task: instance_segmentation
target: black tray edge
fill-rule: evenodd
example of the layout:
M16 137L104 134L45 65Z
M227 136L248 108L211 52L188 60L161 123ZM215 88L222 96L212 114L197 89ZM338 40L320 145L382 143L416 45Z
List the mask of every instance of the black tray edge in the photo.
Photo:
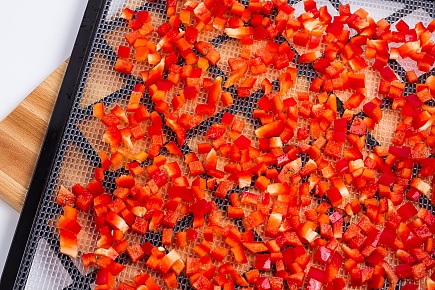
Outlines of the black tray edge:
M52 168L68 119L69 114L72 107L77 90L78 81L83 72L88 55L90 51L90 44L94 37L101 15L103 5L107 0L89 0L86 8L67 68L54 108L43 144L22 210L19 219L4 267L0 282L0 289L4 290L9 289L13 289L26 247L41 198L46 188L50 172Z

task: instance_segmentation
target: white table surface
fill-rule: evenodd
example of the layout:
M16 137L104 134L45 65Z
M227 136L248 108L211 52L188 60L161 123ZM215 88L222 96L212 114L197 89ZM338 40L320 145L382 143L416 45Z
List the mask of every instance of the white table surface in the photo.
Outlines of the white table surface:
M0 54L1 58L0 73L0 120L7 116L18 104L70 55L75 41L86 6L88 0L22 0L20 1L0 1L0 9L2 16L0 20ZM11 242L20 214L0 200L0 252L0 272L2 272Z

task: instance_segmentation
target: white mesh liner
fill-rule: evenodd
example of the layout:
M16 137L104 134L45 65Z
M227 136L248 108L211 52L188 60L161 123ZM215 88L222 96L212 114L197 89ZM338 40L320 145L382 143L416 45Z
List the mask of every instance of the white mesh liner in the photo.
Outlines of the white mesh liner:
M26 285L26 289L33 290L40 290L61 289L72 283L72 279L57 258L57 254L53 252L51 248L43 238L41 238L38 243L35 255Z
M367 0L363 1L353 0L344 0L340 3L346 4L350 4L351 12L355 12L357 9L361 8L365 9L374 20L377 21L383 18L387 18L389 16L405 7L405 3L399 3L394 1L378 0Z
M40 203L39 208L21 265L14 289L37 289L61 289L68 286L68 289L87 289L88 285L92 285L94 268L84 270L80 258L72 260L54 251L58 246L58 232L55 225L61 213L59 206L53 201L61 184L68 188L77 183L85 185L92 179L94 167L98 166L99 158L96 152L102 149L107 152L109 148L101 141L104 130L104 126L92 116L92 104L104 101L107 110L117 104L125 108L132 88L140 80L139 71L151 68L148 64L136 63L132 76L125 76L113 71L117 46L127 44L123 37L128 30L126 22L119 20L120 13L124 7L139 9L145 5L152 13L153 23L156 28L165 21L165 5L158 1L153 3L137 0L114 0L107 2L90 50L83 76L80 80L76 97L50 177L48 186ZM407 0L396 1L372 0L361 1L351 0L343 0L342 3L350 3L352 12L361 7L367 10L374 19L387 18L396 21L403 16L410 25L421 20L426 25L431 19L427 11L433 11L433 2L422 2L419 10L415 3ZM241 100L236 97L230 111L235 114L237 119L246 121L243 134L257 143L254 132L260 123L249 115L258 102L252 97ZM371 134L383 146L389 145L394 135L393 131L401 120L400 113L385 107L382 120ZM242 47L239 41L228 39L216 46L222 56L216 68L211 68L203 76L211 78L219 74L229 75L228 58L238 56ZM80 254L93 251L98 237L91 216L88 212L79 214L79 222L83 228L79 236L79 248ZM290 67L298 67L298 75L296 83L282 98L296 97L298 92L308 91L311 78L317 76L310 66L291 63ZM142 270L150 274L162 288L166 289L161 276L143 265L146 259L134 264L130 263L128 257L121 262L129 267L118 276L120 281L130 280ZM368 68L362 71L366 76L367 98L355 111L360 112L364 104L375 97L384 98L377 93L380 77L373 69ZM186 148L196 152L198 142L203 142L204 131L214 122L220 122L220 117L214 116L190 132ZM207 94L201 91L196 100L187 102L183 108L183 113L194 114L197 103L206 103ZM259 89L261 81L265 76L271 81L276 81L281 73L270 68L266 74L259 76L253 91ZM226 200L216 200L222 212L222 225L231 224L238 226L240 222L226 218ZM338 15L338 1L318 0L318 7L327 5L330 15ZM234 264L239 272L243 273L254 266L255 256L245 250L249 262L245 265ZM167 247L168 251L175 248L183 258L196 255L192 252L193 242L189 242L187 247L180 249L173 246ZM221 31L213 30L201 33L198 39L209 41L221 35ZM110 171L106 173L106 191L114 190L114 183L109 181L121 173ZM177 161L185 174L188 169L181 158L166 154L167 162ZM314 196L310 205L301 211L302 221L306 220L303 211L317 207L322 200ZM145 237L134 233L128 233L129 244L145 241ZM176 226L175 231L186 230L191 221L188 217L180 217L184 222ZM350 197L343 201L343 206L348 202L358 197L358 191L349 185ZM146 235L155 246L162 241L158 233ZM299 1L290 1L296 9L295 17L303 11L303 3ZM184 85L178 85L168 92L165 101L170 102L174 94ZM265 225L255 228L256 233L265 241L269 240L264 235ZM259 48L265 45L265 41L256 41L251 47L251 55ZM344 102L352 95L350 91L335 93ZM180 277L179 281L181 289L190 289L188 280ZM140 142L141 149L147 151L150 145L149 137ZM234 188L234 192L246 191L261 194L255 187L240 189ZM252 206L242 206L246 216L257 209ZM309 128L309 121L299 118L298 126ZM215 245L225 247L225 242L215 234ZM215 114L221 114L223 110L227 110L220 101ZM172 133L165 131L165 142L174 140ZM218 169L222 169L228 159L219 158ZM155 32L148 38L155 43L159 40L159 36ZM232 254L230 250L223 262L233 262ZM391 254L387 260L393 265L397 264L397 259ZM323 268L317 261L311 261L306 271L312 266ZM206 195L207 200L214 200L213 195L209 190ZM343 267L338 276L349 277ZM292 46L299 53L305 53L306 49ZM198 228L200 234L197 241L202 241L202 229ZM315 94L310 93L310 100L315 102ZM414 203L417 208L430 205ZM293 138L289 144L296 144L300 142ZM198 155L201 161L205 161L205 155ZM145 98L145 104L150 105L152 101ZM400 65L406 68L408 64L399 61ZM358 222L354 217L350 222ZM348 285L348 289L358 289ZM366 148L364 156L370 151ZM148 180L147 176L140 181ZM39 275L42 270L45 275ZM324 50L322 44L319 49ZM231 141L227 136L227 142Z

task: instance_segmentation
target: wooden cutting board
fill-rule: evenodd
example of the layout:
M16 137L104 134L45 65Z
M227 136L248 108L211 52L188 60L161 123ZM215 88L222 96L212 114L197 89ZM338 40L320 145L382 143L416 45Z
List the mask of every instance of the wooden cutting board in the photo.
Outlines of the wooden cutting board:
M0 198L16 210L21 211L40 151L58 94L67 66L68 60L66 60L27 97L20 103L18 107L5 118L0 124Z

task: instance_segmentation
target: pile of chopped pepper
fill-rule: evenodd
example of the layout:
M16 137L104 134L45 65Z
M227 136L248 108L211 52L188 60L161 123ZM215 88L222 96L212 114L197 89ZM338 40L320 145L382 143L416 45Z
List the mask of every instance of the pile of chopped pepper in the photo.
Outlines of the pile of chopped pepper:
M314 0L304 0L302 15L294 15L295 9L282 0L265 1L251 0L247 7L236 0L177 1L168 0L166 12L167 21L157 27L153 27L151 12L123 9L121 17L130 30L125 36L125 43L119 46L114 70L122 75L132 73L135 63L147 63L153 68L141 72L139 81L132 91L126 106L114 105L109 109L101 102L94 105L93 115L107 128L102 138L110 150L100 150L101 166L95 169L94 179L85 185L76 184L70 189L61 187L56 200L65 210L58 222L61 252L74 258L80 256L85 269L95 267L97 289L140 290L170 289L179 287L178 277L187 277L194 290L240 289L345 289L350 286L362 286L380 290L388 282L388 290L401 283L401 289L435 289L434 253L435 215L417 202L426 199L434 205L435 139L435 78L432 67L435 61L435 45L431 38L435 28L435 19L426 26L420 22L411 27L401 19L393 26L384 19L376 22L361 8L352 13L349 4L339 6L338 15L332 17L326 6L318 7ZM199 35L212 29L240 42L244 47L228 59L229 75L210 78L205 72L221 64L220 49L211 42L197 40ZM367 146L368 139L382 122L384 109L388 106L401 116L390 145ZM99 236L94 252L79 254L77 237L82 228L77 219L79 210L92 215ZM232 106L238 98L248 98L260 92L250 118L256 122L255 132L248 132L248 125ZM116 259L125 252L132 262L144 261L144 270L130 281L120 281L116 277L127 268ZM289 91L296 85L299 64L311 64L316 73L307 90L294 94ZM188 152L189 132L218 113L222 116L219 123L212 123ZM416 62L419 71L410 70L403 81L389 65L398 58ZM161 232L161 245L156 247L149 241L139 244L128 241L129 231L144 236L149 232ZM106 171L124 168L126 173L115 178L116 189L110 193L103 185ZM377 96L369 99L366 75L368 68L379 76ZM206 104L196 103L194 115L182 111L186 103L206 92ZM189 228L175 231L177 222L189 215L193 220ZM166 141L164 130L172 130L177 141ZM272 71L279 71L279 79L270 81L265 75ZM337 92L350 92L344 103L337 96ZM152 99L153 107L145 106L144 98ZM261 42L263 46L253 52L252 45ZM152 43L150 35L158 35L160 41ZM146 138L148 146L137 145ZM407 85L414 93L404 93ZM218 204L223 200L227 202L223 208ZM302 119L308 127L300 126Z

